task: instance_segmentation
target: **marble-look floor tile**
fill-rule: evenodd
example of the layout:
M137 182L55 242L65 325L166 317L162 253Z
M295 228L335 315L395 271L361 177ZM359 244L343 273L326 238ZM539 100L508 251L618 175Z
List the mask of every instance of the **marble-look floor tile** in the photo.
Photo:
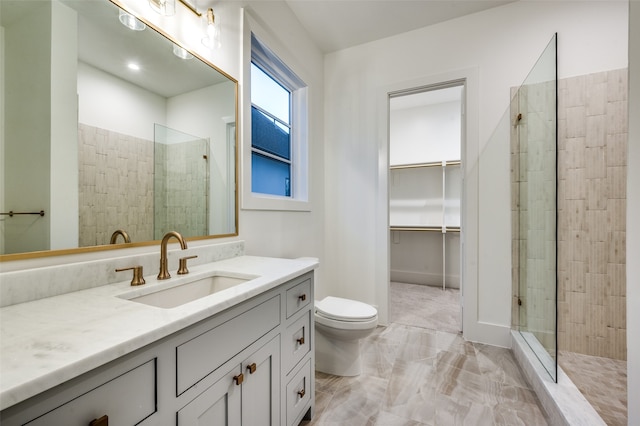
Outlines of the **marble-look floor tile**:
M429 422L433 420L435 415L436 387L436 372L433 362L418 361L412 362L396 361L385 395L383 410L396 415L419 422Z
M511 350L482 344L474 344L476 350L478 363L481 373L497 382L526 388L530 387L521 371Z
M381 402L389 381L375 377L369 377L361 375L358 379L344 381L342 385L335 391L328 406L317 417L312 424L323 425L351 425L356 426L360 425L365 426L369 424L374 424L381 407L380 400Z
M379 327L361 343L363 373L357 377L339 377L316 372L316 412L313 420L301 422L305 426L340 426L347 425L380 426L521 425L547 425L546 421L535 394L528 385L509 350L465 341L456 327L444 326L435 320L411 322L412 318L419 318L426 305L408 304L403 307L414 311L404 316L407 323L392 322L388 327ZM433 293L433 288L414 288L410 286L395 286L406 291L402 300L419 299L418 291ZM450 310L446 318L459 317L460 306L456 303L448 303L445 308ZM450 300L457 300L455 295L449 295ZM442 289L434 289L441 294Z
M627 425L627 365L625 361L586 355L565 351L559 351L559 363L561 367L602 418L610 426Z
M461 329L460 300L460 292L456 289L450 289L442 290L442 288L423 285L409 284L392 282L390 286L390 316L393 323L458 333Z

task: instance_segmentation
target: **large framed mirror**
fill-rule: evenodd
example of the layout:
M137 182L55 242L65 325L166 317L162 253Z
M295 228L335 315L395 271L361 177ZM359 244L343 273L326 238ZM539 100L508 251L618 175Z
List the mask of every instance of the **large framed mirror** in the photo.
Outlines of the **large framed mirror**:
M35 257L151 244L171 229L192 240L238 234L236 121L237 117L237 81L194 53L188 51L143 21L135 19L109 0L1 0L0 5L0 116L2 131L0 135L0 260Z

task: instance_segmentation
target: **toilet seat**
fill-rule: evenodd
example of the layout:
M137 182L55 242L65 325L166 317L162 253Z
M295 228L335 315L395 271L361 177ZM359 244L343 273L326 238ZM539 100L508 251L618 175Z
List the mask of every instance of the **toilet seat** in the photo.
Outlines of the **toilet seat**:
M320 301L316 302L315 306L316 314L326 319L334 321L355 322L370 322L374 319L377 319L377 310L373 307L367 304L358 301L329 296Z

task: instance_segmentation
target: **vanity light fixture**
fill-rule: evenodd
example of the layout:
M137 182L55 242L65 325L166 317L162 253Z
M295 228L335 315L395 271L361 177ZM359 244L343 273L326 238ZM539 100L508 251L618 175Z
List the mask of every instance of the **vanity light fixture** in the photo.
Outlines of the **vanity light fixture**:
M175 4L176 0L148 0L151 8L156 12L164 16L171 16L175 14L176 8Z
M126 27L132 30L137 31L143 31L147 26L132 15L128 13L123 10L119 10L119 21Z
M204 45L210 49L219 48L221 47L221 41L219 23L217 22L212 8L209 8L204 16L205 28L206 36L202 40L203 45Z
M174 43L173 48L173 54L179 58L183 59L188 60L193 58L193 55L191 54L185 49L181 47Z

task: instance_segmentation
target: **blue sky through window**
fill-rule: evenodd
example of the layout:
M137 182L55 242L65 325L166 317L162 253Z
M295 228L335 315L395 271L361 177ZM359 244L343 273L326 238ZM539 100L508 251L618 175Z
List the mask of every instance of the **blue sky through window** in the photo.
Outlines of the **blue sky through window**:
M290 124L290 92L284 88L265 73L253 63L251 65L251 103L267 111L287 124Z

